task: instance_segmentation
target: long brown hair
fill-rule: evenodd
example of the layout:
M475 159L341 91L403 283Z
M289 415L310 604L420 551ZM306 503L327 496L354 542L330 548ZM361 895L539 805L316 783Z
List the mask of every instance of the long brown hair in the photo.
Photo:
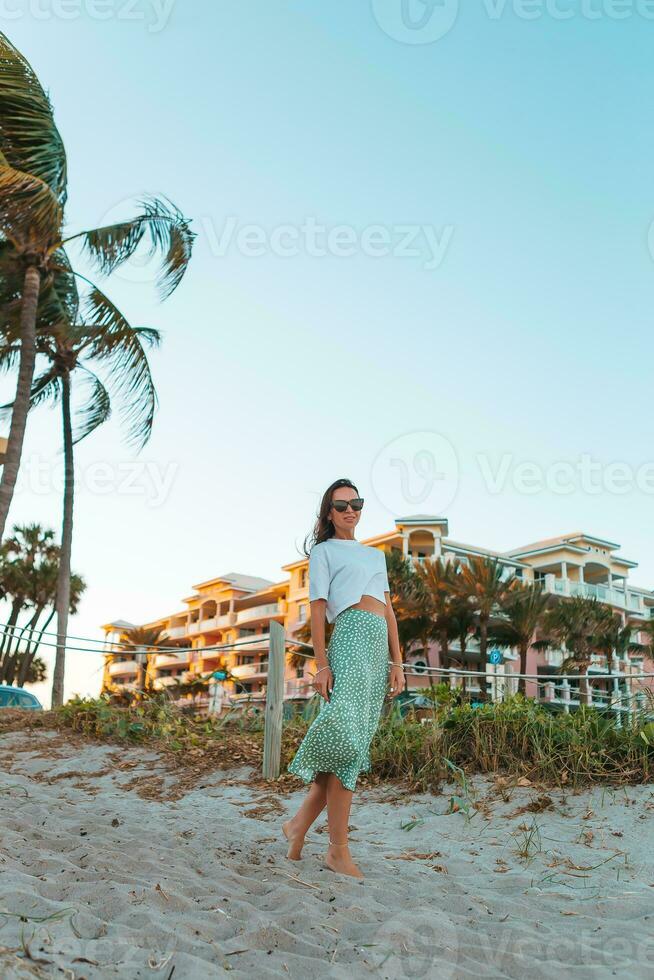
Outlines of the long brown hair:
M347 479L340 479L333 482L327 489L322 498L315 525L310 535L306 535L303 546L305 555L309 557L310 551L307 547L307 541L309 541L311 547L334 536L334 526L332 521L329 516L332 499L332 494L335 489L344 487L348 487L354 490L359 494L358 489L354 483Z

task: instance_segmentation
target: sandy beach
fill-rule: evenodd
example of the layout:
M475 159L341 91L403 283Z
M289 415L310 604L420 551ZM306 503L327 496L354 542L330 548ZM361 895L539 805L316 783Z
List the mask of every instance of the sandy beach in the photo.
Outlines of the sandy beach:
M321 867L325 836L322 820L311 835L302 862L287 861L279 823L296 805L302 793L282 795L252 781L248 769L216 771L188 792L175 789L175 778L155 753L38 730L0 736L2 856L0 866L0 975L7 978L44 977L208 978L225 975L295 978L544 977L648 977L654 973L654 857L652 851L654 787L644 786L569 794L485 777L473 780L470 795L451 813L454 784L437 796L407 795L388 785L356 794L352 815L352 849L367 878L362 882L339 877Z

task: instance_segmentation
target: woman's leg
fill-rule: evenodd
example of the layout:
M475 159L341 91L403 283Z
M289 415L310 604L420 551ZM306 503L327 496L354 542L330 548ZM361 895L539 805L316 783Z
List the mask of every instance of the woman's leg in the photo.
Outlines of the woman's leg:
M353 793L344 787L339 778L333 773L329 773L327 781L327 801L329 836L329 844L325 861L326 866L336 872L350 875L361 879L363 875L350 856L348 843L349 818Z
M322 772L317 774L300 808L292 818L282 824L283 831L289 842L288 858L295 861L300 859L305 836L310 827L325 807L327 800L327 780L328 774Z

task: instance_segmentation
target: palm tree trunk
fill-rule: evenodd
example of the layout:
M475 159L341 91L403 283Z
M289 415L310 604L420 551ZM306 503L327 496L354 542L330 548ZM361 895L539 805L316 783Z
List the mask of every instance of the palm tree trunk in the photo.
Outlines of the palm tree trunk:
M0 542L3 538L7 519L13 496L21 458L36 357L36 321L41 279L37 266L29 265L25 272L22 300L20 324L20 357L18 378L2 475L0 482Z
M30 644L28 643L24 650L20 651L20 645L27 630L35 624L41 612L37 611L30 621L18 632L15 633L16 641L15 650L6 670L7 683L12 684L16 683L16 686L24 686L20 682L20 678L25 660L29 657Z
M37 607L37 609L30 623L30 635L25 652L24 652L19 671L17 681L17 686L23 687L29 672L29 669L34 659L40 642L33 639L34 630L39 618L43 611L43 606Z
M488 633L488 617L480 616L479 626L480 636L480 661L479 668L480 668L478 680L480 691L480 700L485 702L487 695L485 680L487 657ZM482 677L482 671L485 676Z
M528 655L529 643L522 643L519 645L520 667L520 674L525 675L527 672ZM525 676L519 678L518 692L526 697L526 681Z
M461 658L462 665L462 669L466 670L467 638L465 634L462 634L459 641ZM463 693L467 693L467 677L462 673L462 689Z
M70 393L70 375L68 371L61 373L62 391L62 415L65 471L63 516L60 559L58 574L56 599L57 627L57 646L52 691L52 707L63 705L65 660L68 618L70 606L70 584L74 494L74 454L72 436Z
M2 647L0 647L0 656L5 646L6 640L6 649L0 667L0 682L5 682L10 683L9 676L11 661L11 654L13 639L15 634L14 627L24 603L22 598L15 598L12 604L12 609L8 623L6 625L6 631L3 636L2 643Z

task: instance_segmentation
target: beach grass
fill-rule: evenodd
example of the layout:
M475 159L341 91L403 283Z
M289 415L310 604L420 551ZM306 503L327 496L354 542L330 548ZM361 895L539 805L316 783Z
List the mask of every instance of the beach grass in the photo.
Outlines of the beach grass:
M438 791L444 781L462 780L475 773L493 773L554 787L578 788L592 784L637 784L651 781L654 774L654 725L634 722L618 729L610 718L592 709L580 709L568 715L551 713L530 699L516 695L501 703L480 706L441 704L425 719L410 711L403 716L396 705L388 704L371 747L371 771L360 776L361 784L399 783L412 791ZM260 771L263 747L263 714L236 711L220 718L202 719L182 711L163 697L148 698L127 706L114 705L108 698L74 698L57 710L43 713L8 711L0 713L0 730L21 726L54 728L94 740L145 745L164 754L198 776L212 768L250 766ZM280 788L297 788L297 780L285 771L310 723L311 710L303 711L284 722Z

